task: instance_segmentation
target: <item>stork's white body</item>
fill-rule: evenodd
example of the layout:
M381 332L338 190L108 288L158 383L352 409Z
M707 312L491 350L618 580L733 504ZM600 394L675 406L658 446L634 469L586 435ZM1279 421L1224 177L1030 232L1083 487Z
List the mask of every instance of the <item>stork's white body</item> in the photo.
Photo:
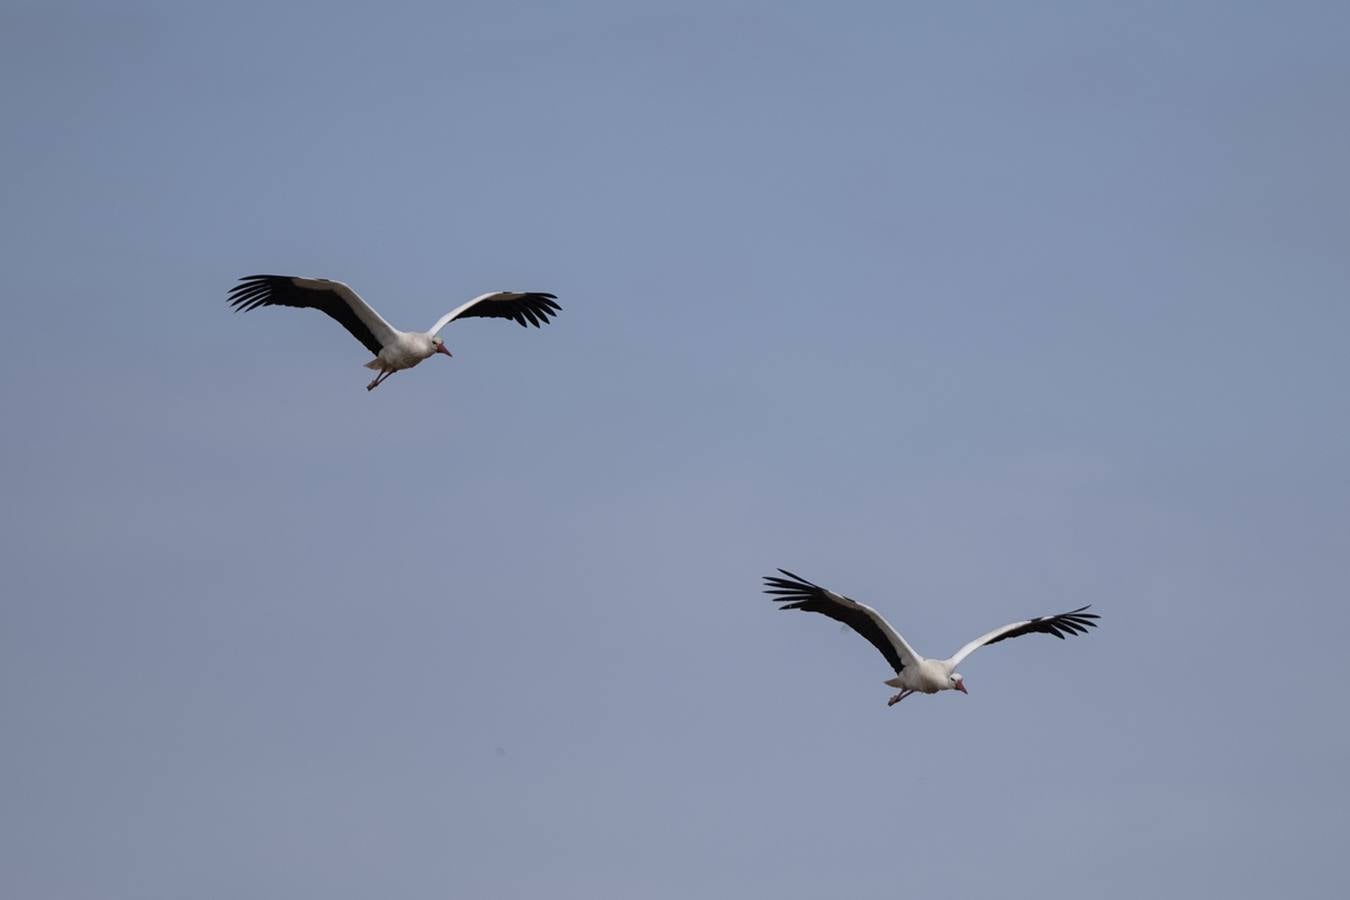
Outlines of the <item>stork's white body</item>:
M432 334L398 331L376 357L363 365L369 369L376 370L399 371L411 368L438 353Z
M954 666L949 662L918 657L913 665L907 665L898 676L884 681L887 685L910 691L932 694L953 688L951 677Z

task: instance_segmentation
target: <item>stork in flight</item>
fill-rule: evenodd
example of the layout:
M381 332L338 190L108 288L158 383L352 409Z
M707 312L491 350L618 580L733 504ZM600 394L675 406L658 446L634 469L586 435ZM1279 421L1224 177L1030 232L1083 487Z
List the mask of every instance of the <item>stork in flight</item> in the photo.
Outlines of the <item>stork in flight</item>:
M902 689L887 701L890 707L916 691L931 694L946 690L956 690L967 693L963 676L954 669L977 648L1011 638L1034 633L1051 634L1063 640L1065 635L1084 634L1091 627L1096 627L1098 615L1085 612L1089 607L1085 606L1070 612L1011 623L989 632L965 644L952 656L945 660L927 659L917 654L899 633L874 609L808 581L786 570L778 569L784 577L765 576L765 592L773 596L774 602L782 603L781 610L799 609L803 611L820 613L843 623L864 637L878 649L894 669L896 677L884 683Z
M251 275L243 278L229 293L229 302L236 312L266 306L285 306L320 310L337 321L376 357L364 366L380 373L366 386L369 392L395 372L410 368L437 354L452 355L438 334L450 322L459 318L484 317L513 319L522 326L541 326L561 309L554 294L537 292L489 292L472 299L443 316L426 332L403 332L392 327L352 289L343 283L326 279L271 275Z

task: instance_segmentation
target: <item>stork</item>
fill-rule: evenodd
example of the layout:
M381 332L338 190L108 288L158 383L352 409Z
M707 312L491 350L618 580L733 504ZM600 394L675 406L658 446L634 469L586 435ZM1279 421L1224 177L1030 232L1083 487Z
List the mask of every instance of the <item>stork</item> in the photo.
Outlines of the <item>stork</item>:
M1088 605L1069 612L1014 622L993 630L967 643L948 659L928 659L917 654L904 638L875 610L870 607L808 581L784 569L778 569L782 576L765 576L765 590L782 609L820 613L843 623L868 640L886 659L897 675L885 681L886 685L902 689L888 700L891 707L915 692L930 694L951 689L968 694L962 674L955 671L957 666L976 649L1011 638L1034 633L1050 634L1063 640L1066 635L1086 634L1088 628L1096 627L1098 615L1086 612Z
M508 318L523 326L541 326L561 309L554 294L538 292L491 292L482 294L444 315L427 332L406 332L395 329L346 284L328 279L272 275L251 275L243 278L229 293L229 304L238 312L265 306L285 306L320 310L338 322L376 357L364 366L379 373L366 387L371 391L395 372L410 368L437 354L452 355L438 334L455 319L475 317Z

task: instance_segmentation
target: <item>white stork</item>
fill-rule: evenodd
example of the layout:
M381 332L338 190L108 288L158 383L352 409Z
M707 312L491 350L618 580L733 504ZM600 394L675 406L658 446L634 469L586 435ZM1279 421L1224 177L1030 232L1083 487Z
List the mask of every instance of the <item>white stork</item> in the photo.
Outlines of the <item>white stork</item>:
M544 324L561 309L554 294L537 292L493 292L482 294L444 315L426 332L403 332L392 327L352 289L343 283L326 279L271 275L251 275L243 278L229 293L229 302L236 312L266 306L283 306L318 309L337 321L376 357L364 366L380 373L366 386L369 392L395 372L412 367L438 353L451 356L438 334L448 324L457 318L480 317L509 318L523 326Z
M965 644L952 656L944 660L927 659L917 654L899 633L874 609L808 581L786 570L778 569L786 578L765 576L765 591L785 610L795 609L820 613L843 623L864 637L878 649L894 669L896 676L884 684L903 689L889 699L888 706L895 704L914 692L935 693L945 690L956 690L967 693L963 676L954 670L967 656L980 647L1014 637L1035 633L1051 634L1061 639L1067 634L1084 634L1089 627L1095 627L1098 615L1085 612L1089 605L1066 613L1015 622L989 632Z

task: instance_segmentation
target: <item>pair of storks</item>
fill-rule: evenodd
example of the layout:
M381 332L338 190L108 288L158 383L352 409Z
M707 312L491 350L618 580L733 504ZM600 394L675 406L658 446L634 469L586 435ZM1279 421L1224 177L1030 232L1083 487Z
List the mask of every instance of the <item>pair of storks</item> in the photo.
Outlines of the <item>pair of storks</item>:
M392 327L347 285L326 279L269 275L246 276L230 291L229 300L237 312L270 305L318 309L336 320L376 357L365 365L379 373L366 387L370 391L395 372L407 369L436 354L450 355L438 333L455 319L474 317L508 318L523 326L546 324L560 309L554 294L538 292L492 292L481 295L444 315L427 332L403 332ZM819 613L846 624L874 645L896 672L885 684L901 689L887 703L892 706L914 692L935 693L948 689L967 693L963 676L955 668L977 648L1027 634L1042 633L1062 638L1095 628L1098 615L1086 612L1087 606L1065 613L1011 623L972 640L946 660L922 658L874 609L780 569L781 576L766 576L766 591L784 608Z

